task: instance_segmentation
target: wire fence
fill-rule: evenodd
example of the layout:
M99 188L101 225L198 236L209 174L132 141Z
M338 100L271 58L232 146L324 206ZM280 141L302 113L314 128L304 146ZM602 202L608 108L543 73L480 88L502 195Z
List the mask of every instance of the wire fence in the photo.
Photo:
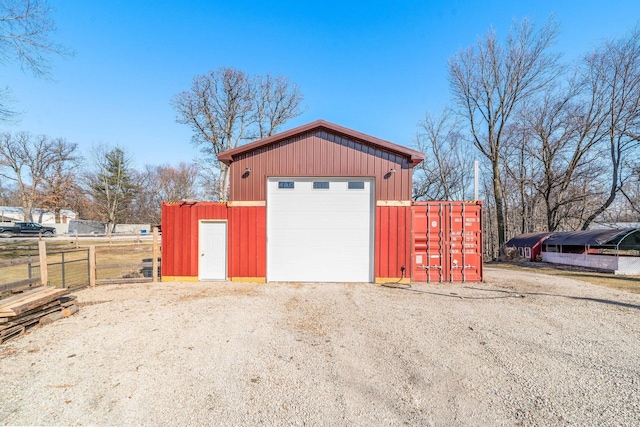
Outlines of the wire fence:
M104 246L96 247L96 283L124 282L129 281L144 282L153 280L153 245L140 243L139 244L119 245ZM158 266L157 277L161 274ZM156 259L160 262L160 256Z
M0 262L0 298L11 294L15 291L23 290L40 284L40 280L39 268L35 268L38 264L39 260L38 256L27 255L27 256Z
M89 283L90 272L89 249L89 248L47 253L48 279L47 285L56 287L73 289L85 286ZM40 264L36 264L33 268L40 276Z
M40 241L41 248L45 248L46 271L43 275L41 262L42 256L37 245L25 245L3 246L0 252L0 299L36 286L46 285L73 290L93 284L137 282L149 282L160 279L160 265L161 261L159 237L155 236L153 240L143 239L136 235L131 241L121 240L115 245L105 239L103 244L82 246L76 242L76 248L62 249L53 245L51 249L46 246L45 242ZM46 283L42 283L45 276ZM156 270L154 275L154 265Z

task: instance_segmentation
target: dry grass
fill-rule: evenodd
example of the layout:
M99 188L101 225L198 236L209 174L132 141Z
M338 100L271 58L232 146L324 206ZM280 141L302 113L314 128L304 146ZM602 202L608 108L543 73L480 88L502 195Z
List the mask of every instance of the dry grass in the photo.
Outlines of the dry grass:
M96 260L97 272L96 277L98 280L111 278L126 277L146 277L151 275L151 267L142 267L142 262L152 262L152 245L123 246L101 246L96 248ZM107 265L114 265L113 267L105 268L100 268Z
M97 280L128 277L151 277L151 267L143 267L141 262L152 261L152 241L135 239L114 241L110 244L108 238L96 238L94 239L80 240L76 250L76 241L45 239L47 250L47 261L49 265L49 285L56 286L61 286L63 282L62 257L64 256L65 265L64 270L64 282L67 287L74 287L88 284L88 246L96 245ZM26 239L18 241L0 241L0 261L4 261L31 256L32 262L31 277L39 277L38 239ZM0 285L29 278L29 268L27 264L0 268ZM105 265L117 265L111 268L99 268Z
M2 239L0 242L0 261L10 260L12 259L24 257L31 255L37 259L38 255L38 239L32 239L20 241L12 241L8 239ZM47 242L48 251L58 251L75 247L66 241L56 241L52 240Z
M497 268L513 270L529 271L539 273L555 276L559 276L583 281L602 286L634 293L640 293L640 275L626 276L614 275L610 273L604 273L568 266L555 266L551 264L527 262L528 263L513 263L491 262L484 265Z

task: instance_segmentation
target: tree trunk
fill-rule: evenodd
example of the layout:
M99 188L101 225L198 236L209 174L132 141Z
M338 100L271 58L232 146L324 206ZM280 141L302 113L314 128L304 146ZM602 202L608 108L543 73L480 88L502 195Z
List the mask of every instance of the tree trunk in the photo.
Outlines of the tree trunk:
M30 200L25 200L23 203L23 208L24 212L23 216L25 222L33 222L32 211L33 206L33 202Z
M504 205L502 185L500 175L499 165L497 161L492 161L493 169L493 180L494 196L496 211L496 216L498 239L498 248L501 248L505 242L505 228Z
M230 168L226 164L220 163L220 177L218 185L218 195L219 201L227 202L228 198L227 189L228 189L229 181Z
M614 136L610 134L610 156L612 163L610 192L606 201L586 219L582 226L581 230L587 230L590 225L595 219L598 216L604 212L615 200L617 195L619 184L619 174L622 154L620 148L620 142L615 140ZM613 133L613 130L609 131Z
M616 198L618 187L618 172L619 170L617 162L614 161L613 165L612 178L610 190L610 194L604 204L603 204L586 219L582 226L581 230L587 230L592 222L601 214L613 203Z

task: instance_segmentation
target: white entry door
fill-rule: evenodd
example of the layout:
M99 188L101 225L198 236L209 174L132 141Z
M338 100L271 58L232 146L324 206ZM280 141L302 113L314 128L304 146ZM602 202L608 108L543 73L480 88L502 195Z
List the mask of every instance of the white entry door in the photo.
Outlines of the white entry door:
M199 280L227 280L227 223L224 221L200 221L199 230Z
M267 281L341 282L371 282L373 278L373 231L374 187L372 179L360 178L269 178L267 184Z

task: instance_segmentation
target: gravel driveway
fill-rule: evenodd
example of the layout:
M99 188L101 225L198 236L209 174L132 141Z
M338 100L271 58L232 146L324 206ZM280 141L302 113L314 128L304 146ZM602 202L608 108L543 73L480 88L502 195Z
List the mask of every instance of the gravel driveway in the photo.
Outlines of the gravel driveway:
M367 284L282 284L174 283L100 286L75 293L82 306L79 313L0 346L0 424L130 425L344 425L640 425L640 296L576 281L533 273L486 269L486 283L451 285L414 284L410 289Z

